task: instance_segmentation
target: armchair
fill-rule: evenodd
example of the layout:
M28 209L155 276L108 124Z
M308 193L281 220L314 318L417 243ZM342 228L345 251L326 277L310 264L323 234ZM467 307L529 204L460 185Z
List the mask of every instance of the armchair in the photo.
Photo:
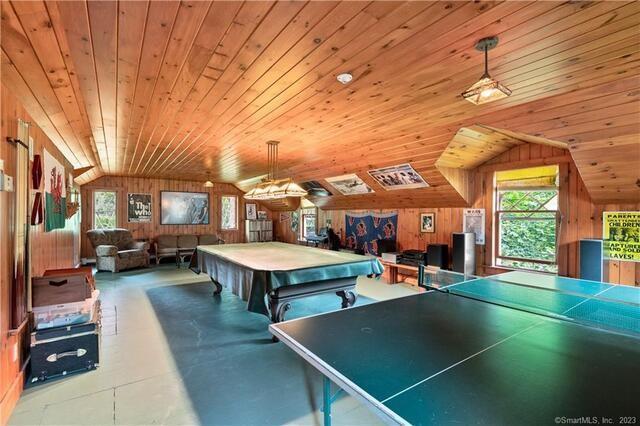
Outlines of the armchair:
M148 243L142 242L134 241L130 231L126 229L115 228L113 229L95 229L87 231L87 235L96 253L96 263L98 271L104 270L115 272L136 267L149 267Z

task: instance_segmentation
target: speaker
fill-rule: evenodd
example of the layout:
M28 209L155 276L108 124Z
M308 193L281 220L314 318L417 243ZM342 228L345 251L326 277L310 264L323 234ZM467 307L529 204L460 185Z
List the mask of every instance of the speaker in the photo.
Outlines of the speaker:
M603 240L587 239L583 239L579 241L580 267L580 278L582 279L603 282Z
M428 244L425 262L427 265L434 266L438 267L442 269L448 269L449 267L448 244Z
M377 241L378 255L381 255L380 256L384 253L396 252L396 242L395 240L387 239L378 239Z
M464 232L460 233L453 233L453 244L452 257L453 271L465 274L466 275L473 275L476 273L475 250L475 234L472 232Z

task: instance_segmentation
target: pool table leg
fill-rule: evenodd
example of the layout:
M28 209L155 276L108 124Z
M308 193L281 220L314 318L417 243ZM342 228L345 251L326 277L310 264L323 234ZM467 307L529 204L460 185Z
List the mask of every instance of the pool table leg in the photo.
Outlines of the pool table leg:
M355 291L347 290L342 290L335 293L342 299L342 303L341 307L346 308L350 307L354 305L357 299L357 294Z
M278 300L277 298L269 297L269 306L270 318L273 323L283 322L286 311L290 309L291 305L289 302L283 301Z
M214 285L215 288L213 293L214 297L215 295L219 295L222 291L222 285L214 279L211 276L211 280Z

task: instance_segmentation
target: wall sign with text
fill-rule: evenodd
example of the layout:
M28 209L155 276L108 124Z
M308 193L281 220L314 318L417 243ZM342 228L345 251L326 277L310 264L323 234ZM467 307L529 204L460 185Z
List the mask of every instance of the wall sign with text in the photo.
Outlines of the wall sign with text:
M127 195L128 221L130 223L150 223L152 216L152 198L151 194L137 193L130 193Z
M640 212L628 211L622 212L603 212L603 234L604 256L607 259L640 262Z
M475 245L485 245L485 209L465 209L463 215L463 232L475 232Z

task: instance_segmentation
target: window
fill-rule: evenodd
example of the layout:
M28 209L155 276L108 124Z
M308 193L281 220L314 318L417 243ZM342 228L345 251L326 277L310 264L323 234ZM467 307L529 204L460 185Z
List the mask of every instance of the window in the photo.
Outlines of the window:
M238 201L236 196L222 196L221 201L221 230L234 230L238 228L237 217L237 205Z
M316 212L316 208L307 208L302 210L302 220L301 235L301 239L306 240L307 236L316 234L316 221L317 217Z
M111 228L115 228L117 224L117 193L114 191L94 191L94 218L93 225L95 229Z
M559 214L558 207L558 166L545 166L533 168L496 172L496 198L495 221L497 225L496 240L496 265L517 269L524 269L557 273L557 243Z

